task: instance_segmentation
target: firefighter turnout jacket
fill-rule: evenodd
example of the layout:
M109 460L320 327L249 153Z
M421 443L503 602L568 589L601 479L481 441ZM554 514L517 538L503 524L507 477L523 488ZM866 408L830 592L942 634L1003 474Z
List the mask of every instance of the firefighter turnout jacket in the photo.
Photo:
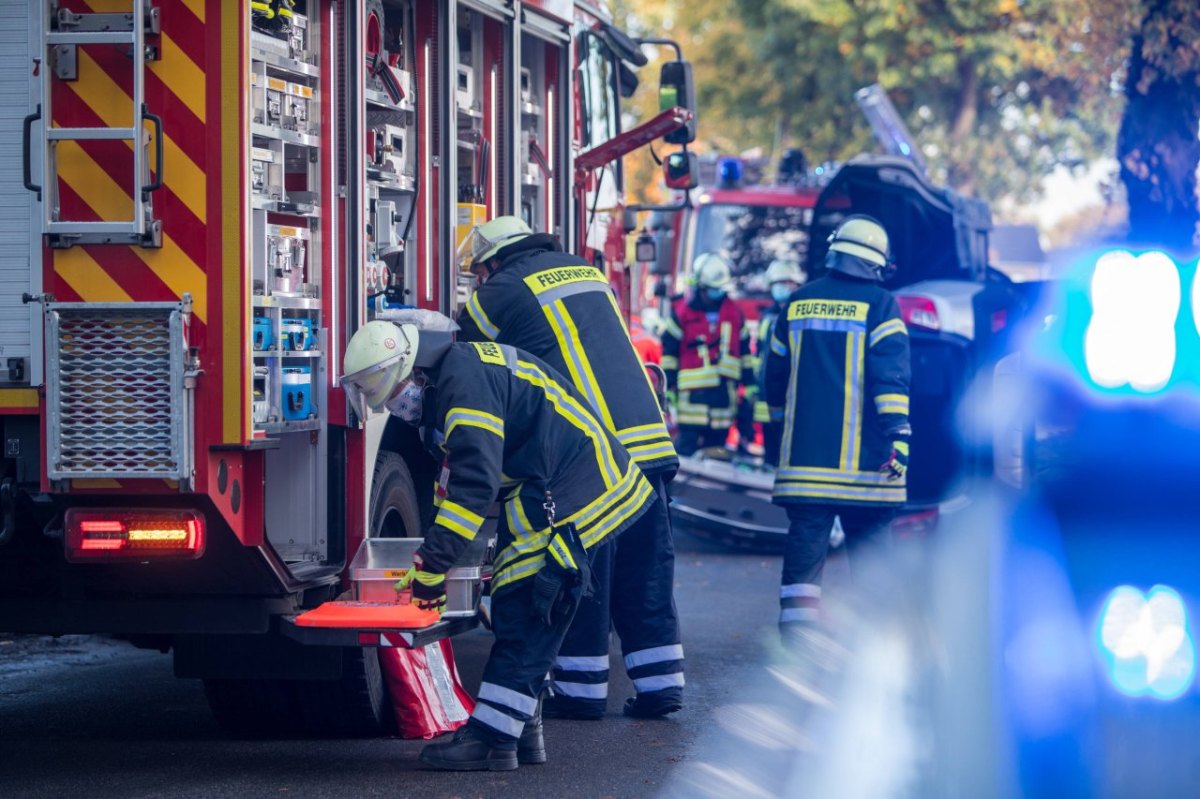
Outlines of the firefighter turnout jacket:
M908 437L910 362L908 335L895 299L878 284L834 273L802 287L789 300L786 312L777 319L767 355L765 382L767 403L784 406L785 414L781 457L772 498L778 503L867 504L901 504L907 499L904 479L890 482L879 468L889 459L894 437Z
M651 384L630 337L604 272L574 256L562 252L555 237L537 233L498 251L501 266L473 293L460 317L459 341L498 341L536 355L572 381L605 426L628 451L645 473L675 472L679 462Z
M755 352L752 361L752 367L758 389L753 408L753 421L761 423L781 423L783 419L783 407L769 405L765 397L765 363L775 323L785 308L776 302L762 310L762 314L754 328Z
M435 366L424 369L433 384L426 399L422 423L432 449L442 454L433 525L419 551L428 572L443 573L456 562L480 528L499 490L503 495L506 526L513 539L496 557L492 590L495 595L536 574L543 567L551 536L543 503L547 489L553 494L557 524L573 523L586 550L614 536L636 521L655 497L653 489L630 458L595 417L584 398L566 380L540 359L511 347L489 342L453 344Z
M710 426L714 428L728 427L732 424L736 407L737 384L753 385L753 355L750 344L750 332L742 312L732 299L725 297L717 308L706 308L696 291L691 296L676 298L662 335L663 355L661 364L667 377L668 389L678 390L677 422L681 425Z

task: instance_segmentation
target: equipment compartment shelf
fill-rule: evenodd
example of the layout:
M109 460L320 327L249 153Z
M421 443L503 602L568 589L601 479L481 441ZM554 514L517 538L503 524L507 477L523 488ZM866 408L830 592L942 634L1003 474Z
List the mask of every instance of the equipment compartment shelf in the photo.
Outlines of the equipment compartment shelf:
M263 62L270 68L276 69L290 74L311 77L319 77L321 71L316 66L258 48L252 45L250 54L252 59Z
M368 104L389 110L410 113L415 113L416 109L415 105L407 99L403 100L398 104L392 102L386 93L370 89L364 89L364 96Z
M261 295L254 295L253 300L254 307L276 307L301 310L319 310L322 302L317 298L274 295L265 296Z
M322 353L318 350L292 351L270 350L253 350L252 355L256 358L281 358L285 359L294 358L300 358L309 359L322 357Z
M310 147L319 147L321 137L257 123L251 123L251 131L254 136L281 141L291 144Z
M321 419L314 418L304 420L255 423L254 429L269 434L276 434L294 432L319 430L321 426Z
M317 219L320 215L318 207L314 205L277 200L266 197L251 195L251 207L255 210L264 210L269 212L302 217L310 219Z
M415 181L412 177L385 170L366 167L367 179L382 188L397 191L412 192L416 191Z

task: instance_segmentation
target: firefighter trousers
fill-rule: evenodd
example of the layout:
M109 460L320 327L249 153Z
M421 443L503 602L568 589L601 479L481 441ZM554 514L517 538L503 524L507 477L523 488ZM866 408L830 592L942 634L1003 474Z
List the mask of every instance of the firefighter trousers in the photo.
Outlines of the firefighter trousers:
M818 620L822 577L835 517L840 519L845 536L847 552L851 555L865 544L883 536L896 512L894 506L876 507L861 505L835 505L792 503L786 506L789 522L789 530L784 552L780 596L780 628L785 631L791 626L810 624Z
M569 617L550 626L534 616L533 579L526 579L493 597L491 612L494 641L484 670L475 708L468 723L485 737L495 748L514 750L525 724L536 714L538 701L571 622ZM589 551L589 558L603 560L614 546L606 541ZM499 533L503 541L504 529Z
M689 425L679 424L675 444L678 455L683 456L691 456L700 449L710 447L724 447L729 435L729 427L717 428L699 425Z
M678 616L673 594L674 552L666 486L662 474L647 475L657 494L654 505L617 539L615 547L593 559L594 596L582 602L555 662L552 683L554 697L550 704L556 714L597 719L605 714L608 691L610 630L615 629L621 641L625 668L639 696L663 692L681 696L684 683L684 665Z

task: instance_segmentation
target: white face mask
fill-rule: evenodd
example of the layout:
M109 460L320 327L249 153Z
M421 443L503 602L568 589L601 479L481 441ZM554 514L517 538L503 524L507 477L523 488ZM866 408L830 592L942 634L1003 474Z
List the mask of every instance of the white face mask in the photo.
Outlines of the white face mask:
M414 426L419 425L423 411L423 403L425 387L413 381L408 381L404 386L387 400L384 407L389 413Z

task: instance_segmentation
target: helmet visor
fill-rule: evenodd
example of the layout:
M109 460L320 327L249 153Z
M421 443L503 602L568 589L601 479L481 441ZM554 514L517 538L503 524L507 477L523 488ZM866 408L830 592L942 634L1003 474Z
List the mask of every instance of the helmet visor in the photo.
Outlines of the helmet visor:
M482 226L477 226L470 231L457 248L456 253L456 260L459 270L464 273L469 273L476 264L481 263L493 257L504 244L513 240L523 238L529 235L528 229L522 230L513 230L490 240L482 231Z
M367 419L367 409L378 411L411 371L410 362L414 348L406 336L404 349L399 353L359 371L344 375L339 381L356 413L360 418Z

